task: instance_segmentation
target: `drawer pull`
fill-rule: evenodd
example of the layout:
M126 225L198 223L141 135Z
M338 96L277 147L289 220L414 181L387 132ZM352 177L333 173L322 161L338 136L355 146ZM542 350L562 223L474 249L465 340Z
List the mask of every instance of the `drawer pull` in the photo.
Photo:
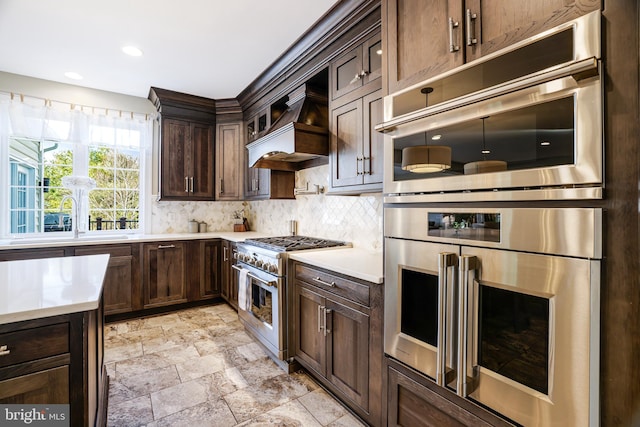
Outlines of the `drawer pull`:
M177 246L173 245L160 245L159 244L158 249L167 249L174 248Z
M334 281L330 282L325 281L323 280L319 277L316 277L312 279L314 280L314 281L319 283L325 285L325 286L336 287L336 283Z
M0 356L4 356L10 354L11 351L9 350L7 345L4 345L0 346Z

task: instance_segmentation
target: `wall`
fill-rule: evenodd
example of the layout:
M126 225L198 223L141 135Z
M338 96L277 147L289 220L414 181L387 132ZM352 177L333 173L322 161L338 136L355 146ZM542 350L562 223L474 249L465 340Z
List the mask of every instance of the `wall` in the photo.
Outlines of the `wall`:
M277 235L288 235L288 220L294 219L298 221L298 234L302 235L348 241L357 247L369 250L382 250L382 214L383 204L381 192L359 196L307 195L297 196L296 200L268 200L245 202L171 202L155 201L151 203L152 221L152 233L187 232L187 222L191 219L208 222L209 230L220 231L233 230L233 212L243 208L252 230ZM296 187L303 187L307 181L312 189L314 183L328 187L329 166L322 166L296 172Z

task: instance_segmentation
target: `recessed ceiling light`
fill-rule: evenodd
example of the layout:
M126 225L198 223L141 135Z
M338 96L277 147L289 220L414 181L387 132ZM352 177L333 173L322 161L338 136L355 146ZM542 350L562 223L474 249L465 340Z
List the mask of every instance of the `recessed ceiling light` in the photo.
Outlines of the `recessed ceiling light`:
M123 48L122 46L122 51L127 55L136 57L138 56L142 56L142 51L138 48L134 46L124 46Z
M69 71L64 73L64 75L68 78L75 80L80 80L84 78L79 74L75 72L71 71Z
M435 140L439 140L441 139L441 135L439 134L437 134L431 137L433 138L430 139Z

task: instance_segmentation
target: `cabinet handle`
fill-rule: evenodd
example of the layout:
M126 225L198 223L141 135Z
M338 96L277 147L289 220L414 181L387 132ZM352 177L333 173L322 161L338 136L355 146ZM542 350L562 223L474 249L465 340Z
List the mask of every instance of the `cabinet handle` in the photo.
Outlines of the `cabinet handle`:
M322 332L323 330L323 325L322 320L323 314L325 307L320 305L318 305L317 321L318 327L318 333Z
M369 73L368 71L364 70L363 69L360 73L360 77L362 78L366 77Z
M349 84L353 84L355 83L362 78L361 74L360 73L356 73L354 77L349 83Z
M194 191L194 177L192 177L194 176L190 177L190 192L193 193Z
M449 45L450 43L449 49L450 53L453 53L459 51L460 47L460 46L455 44L454 41L454 37L453 32L455 27L456 29L459 25L459 21L454 21L452 17L449 17Z
M477 38L473 37L474 36L473 32L471 28L472 21L477 19L477 15L476 13L472 13L470 9L466 9L466 22L467 46L471 46L477 44Z
M185 192L189 193L189 177L187 176L185 176Z
M324 336L326 337L331 331L327 326L327 318L332 312L332 310L330 309L326 309L325 307L324 312Z
M175 248L176 246L172 244L170 245L158 245L157 249L166 249Z
M363 175L371 175L371 157L363 157ZM366 167L366 166L368 163L368 171Z
M223 247L223 261L225 261L225 262L229 260L228 257L228 247L224 246Z
M223 194L224 192L224 179L221 179L220 182L220 194Z
M326 286L332 287L336 287L336 283L334 281L330 282L325 281L323 280L319 277L316 277L311 280L313 280L316 282L317 282Z
M4 345L0 346L0 356L2 356L9 355L11 351L9 350L7 345Z
M356 158L357 164L356 166L357 176L364 175L364 161L363 164L363 172L360 171L360 161L363 161L363 159L362 157L358 157Z

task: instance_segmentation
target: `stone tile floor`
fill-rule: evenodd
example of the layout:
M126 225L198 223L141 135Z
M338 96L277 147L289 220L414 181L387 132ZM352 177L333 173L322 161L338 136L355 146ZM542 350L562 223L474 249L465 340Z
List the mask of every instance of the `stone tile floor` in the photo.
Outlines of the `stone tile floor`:
M229 305L222 304L184 310L163 315L107 324L105 328L105 362L110 379L108 418L108 426L147 426L151 427L178 426L200 427L249 426L364 426L359 421L303 372L288 375L278 367L246 332L238 320L237 314Z

